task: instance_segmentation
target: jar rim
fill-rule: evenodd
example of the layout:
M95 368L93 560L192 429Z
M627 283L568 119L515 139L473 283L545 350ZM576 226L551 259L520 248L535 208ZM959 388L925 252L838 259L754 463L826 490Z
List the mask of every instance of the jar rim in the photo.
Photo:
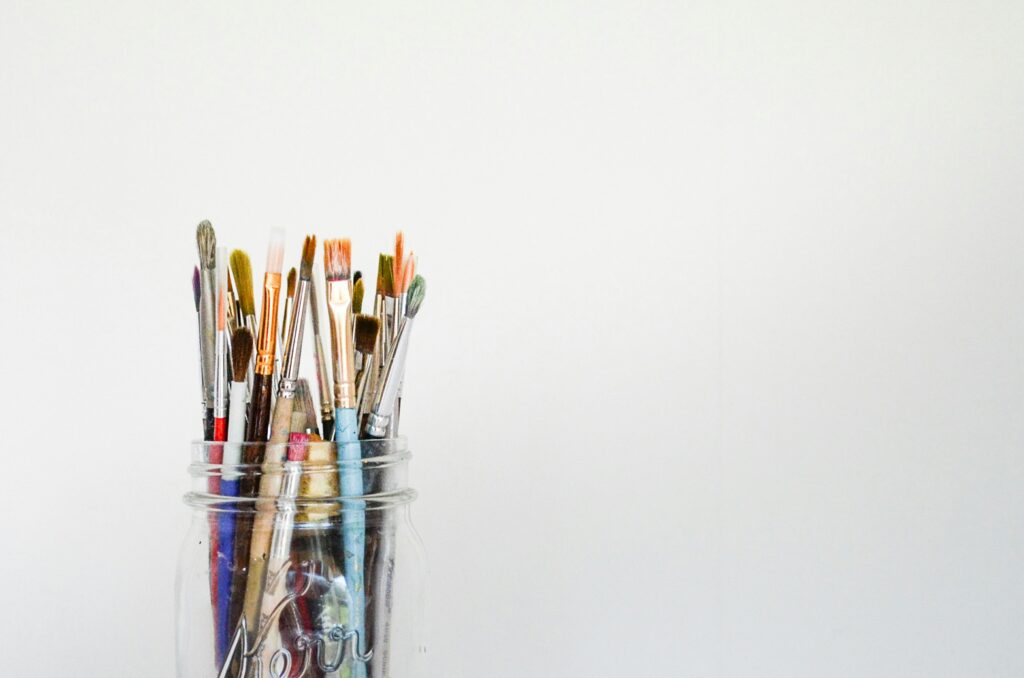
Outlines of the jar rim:
M266 497L237 495L237 487L232 494L223 489L227 481L260 482L266 478L290 476L300 482L310 479L324 489L324 483L334 483L333 490L339 490L333 476L343 477L346 472L359 473L363 478L364 491L357 495L343 495L338 491L316 496L294 496L292 502L299 504L338 504L365 503L367 509L407 503L415 499L417 493L406 485L404 468L412 457L404 438L360 440L360 458L342 459L342 450L349 444L330 441L298 442L311 454L317 450L332 449L331 453L312 460L287 460L287 451L296 442L274 443L253 442L233 443L213 441L193 441L192 458L188 471L194 485L193 490L184 496L185 503L196 508L211 510L244 511L251 509ZM211 451L218 448L217 457L221 456L228 445L244 452L238 458L245 459L244 450L259 448L262 456L269 450L279 450L278 461L239 463L210 462Z

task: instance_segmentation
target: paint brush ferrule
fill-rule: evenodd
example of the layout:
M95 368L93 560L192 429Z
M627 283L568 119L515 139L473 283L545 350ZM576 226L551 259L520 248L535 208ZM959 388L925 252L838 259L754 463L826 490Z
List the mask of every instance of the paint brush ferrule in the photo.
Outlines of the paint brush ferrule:
M305 313L308 306L310 283L310 279L299 279L292 308L292 315L289 325L282 371L282 385L286 380L294 381L298 378L299 366L299 356L301 351L305 324Z
M215 418L226 418L228 410L228 380L227 375L228 367L228 357L227 353L228 343L227 333L223 331L218 331L216 339L215 366L214 397L213 401Z
M264 280L260 321L256 347L257 356L254 371L258 374L269 376L273 374L276 345L276 330L278 311L279 294L281 286L281 273L265 273Z
M201 348L201 360L203 368L205 396L207 407L213 407L215 365L216 305L215 295L216 285L215 269L203 267L201 271L200 325L202 339Z
M356 407L355 374L352 335L351 305L352 301L351 286L348 280L333 280L327 282L327 300L331 330L331 340L334 363L334 407L340 409L351 409Z
M388 432L388 427L393 414L401 382L403 377L408 349L414 318L406 318L400 330L393 348L386 361L380 385L377 390L373 408L368 419L367 431L370 436L377 438L385 437Z

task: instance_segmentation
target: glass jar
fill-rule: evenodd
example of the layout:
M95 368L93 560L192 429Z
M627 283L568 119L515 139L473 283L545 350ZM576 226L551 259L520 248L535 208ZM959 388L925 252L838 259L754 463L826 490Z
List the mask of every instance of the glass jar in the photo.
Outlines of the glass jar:
M425 651L420 635L425 567L422 545L410 519L410 505L417 495L406 483L410 455L404 439L360 441L357 459L338 453L345 443L311 442L293 433L291 442L283 444L201 442L192 445L191 488L184 501L195 509L191 526L181 548L176 581L176 654L178 678L415 678L418 659ZM352 494L353 478L362 477L362 494ZM210 464L210 459L242 459L240 464Z

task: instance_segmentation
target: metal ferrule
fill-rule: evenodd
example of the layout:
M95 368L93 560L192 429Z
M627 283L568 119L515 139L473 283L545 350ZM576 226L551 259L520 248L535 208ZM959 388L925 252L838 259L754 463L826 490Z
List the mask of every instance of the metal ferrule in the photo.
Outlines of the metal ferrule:
M272 375L274 371L279 294L281 285L281 273L266 273L264 279L264 283L259 328L257 336L256 350L257 356L254 371L259 374L266 376Z
M386 356L390 355L391 349L396 339L397 333L397 329L395 325L396 301L396 297L385 296L383 302L383 315L381 319L381 323L380 334L383 338L381 355Z
M407 298L405 294L402 294L395 298L395 310L392 322L392 331L391 335L393 339L397 337L402 324L404 324Z
M402 325L393 348L386 361L380 386L377 390L373 408L368 419L367 432L373 437L379 438L387 435L390 422L399 390L399 386L403 377L413 318L407 318Z
M317 367L316 373L322 420L333 418L333 407L331 393L330 379L327 366L327 362L320 330L319 314L320 310L319 301L322 294L319 283L319 278L314 277L310 291L310 316L314 334L314 346L316 355Z
M200 318L201 338L201 359L204 377L205 403L208 408L213 408L215 364L216 316L216 304L215 299L216 281L215 268L201 268L201 275Z
M228 401L228 342L227 333L223 331L218 331L216 338L215 361L215 373L213 407L215 418L223 418L227 417Z
M344 280L328 281L326 294L329 316L334 373L334 408L347 409L356 408L355 374L352 337L352 320L351 315L352 297L350 281Z
M357 351L356 354L357 361L361 366L357 368L355 383L357 406L361 408L363 403L365 402L367 387L370 381L368 377L372 367L372 354L367 355Z
M281 383L283 388L284 381L293 381L298 378L299 366L305 323L305 312L308 307L310 279L299 279L292 308L291 319L288 326L288 335L285 344L285 351L283 361Z

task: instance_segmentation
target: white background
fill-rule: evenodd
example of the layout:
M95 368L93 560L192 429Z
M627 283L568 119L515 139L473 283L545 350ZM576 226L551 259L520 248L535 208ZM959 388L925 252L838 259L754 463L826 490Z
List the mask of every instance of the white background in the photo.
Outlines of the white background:
M182 503L189 441L199 433L195 322L190 289L196 223L209 217L225 245L248 247L259 270L270 227L286 227L291 266L305 232L353 237L356 263L367 270L402 227L430 285L409 365L403 427L414 445L415 517L430 554L430 676L978 677L1024 675L1024 361L1024 197L1024 4L1017 2L797 2L71 3L5 0L0 7L0 183L4 388L0 639L3 673L12 676L173 676L173 564L189 511Z

